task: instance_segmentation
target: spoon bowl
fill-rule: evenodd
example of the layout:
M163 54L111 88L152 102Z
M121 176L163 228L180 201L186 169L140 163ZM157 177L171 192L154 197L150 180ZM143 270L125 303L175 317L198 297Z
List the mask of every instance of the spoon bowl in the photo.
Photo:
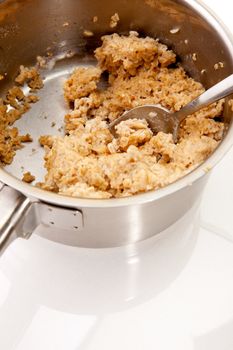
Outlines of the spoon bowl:
M109 129L114 136L116 136L116 131L115 127L120 123L127 120L132 119L143 119L147 121L148 125L154 134L156 134L161 131L165 133L170 133L173 135L174 141L177 137L177 133L179 125L178 121L176 117L176 113L172 113L163 107L159 105L144 105L132 109L126 112L121 116L115 120L109 125Z
M126 112L121 116L114 121L109 125L109 129L115 136L116 134L115 127L123 121L130 119L145 119L154 134L157 134L159 131L172 134L175 143L177 142L178 136L179 127L182 121L187 117L198 111L203 108L208 106L213 103L218 101L223 98L232 94L233 92L233 74L232 74L209 89L175 113L172 113L167 110L159 105L146 105L137 107L130 110Z

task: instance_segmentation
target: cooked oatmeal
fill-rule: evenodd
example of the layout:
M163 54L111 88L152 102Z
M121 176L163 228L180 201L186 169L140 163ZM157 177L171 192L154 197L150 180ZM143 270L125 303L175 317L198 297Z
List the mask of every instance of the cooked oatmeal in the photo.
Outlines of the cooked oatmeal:
M20 72L16 79L14 80L20 85L24 85L26 82L31 89L36 90L41 89L43 86L43 82L39 72L36 67L28 68L21 65L20 68Z
M27 183L30 183L34 181L35 180L35 176L34 176L29 172L27 172L23 174L22 182L23 181Z
M87 37L91 37L95 34L91 31L89 30L84 30L83 33L84 36Z
M37 102L39 98L35 94L30 94L26 96L20 86L23 86L26 82L30 88L37 89L41 88L43 84L38 71L34 68L29 69L21 65L19 75L15 78L16 85L9 89L5 97L0 99L0 165L10 164L12 162L15 155L16 151L22 147L22 143L26 142L30 142L33 140L29 134L23 135L19 135L19 132L17 128L12 126L17 119L21 118L21 116L31 108L31 104Z
M97 67L83 68L76 68L64 84L64 96L71 110L65 117L66 136L41 136L40 143L46 148L45 165L47 172L44 182L40 184L42 188L65 195L88 198L102 198L123 197L158 189L172 183L192 170L205 160L215 149L222 138L224 126L222 122L216 121L215 117L221 116L224 101L222 100L194 114L186 119L180 129L178 143L174 144L172 136L161 132L154 136L145 120L130 120L120 123L116 128L116 138L108 131L108 123L122 115L125 111L137 106L148 104L158 104L172 111L177 111L204 91L203 86L189 77L181 66L176 63L176 55L164 45L157 40L150 38L140 38L136 32L131 32L129 36L121 36L117 34L102 37L102 46L95 50L95 56L98 62ZM108 85L105 89L98 87L103 73L108 76Z
M116 13L115 14L111 16L110 22L109 26L111 27L109 28L113 28L117 27L119 21L120 21L119 15L120 14Z

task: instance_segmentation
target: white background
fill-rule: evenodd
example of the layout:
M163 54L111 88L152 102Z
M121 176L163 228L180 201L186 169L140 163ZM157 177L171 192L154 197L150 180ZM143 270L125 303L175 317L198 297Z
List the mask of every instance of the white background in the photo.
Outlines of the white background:
M233 350L233 170L233 149L212 174L203 198L199 214L191 213L161 235L139 244L136 250L122 248L99 250L92 250L67 247L44 240L34 234L29 241L19 240L13 243L0 260L0 350L91 350L148 349L171 350ZM231 2L226 0L207 0L205 1L233 31Z

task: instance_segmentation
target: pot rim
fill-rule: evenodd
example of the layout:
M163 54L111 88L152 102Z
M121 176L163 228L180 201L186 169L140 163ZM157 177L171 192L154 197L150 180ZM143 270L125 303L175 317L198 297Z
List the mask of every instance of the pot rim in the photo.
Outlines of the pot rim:
M212 155L194 170L175 182L160 189L151 191L141 194L134 195L130 197L106 199L86 199L66 196L46 191L23 182L7 172L2 168L0 168L0 181L24 194L33 200L36 199L56 205L65 207L80 208L105 208L120 207L150 203L170 195L192 184L202 177L217 164L230 149L233 144L233 123L232 123L224 138ZM233 61L233 37L229 30L213 11L205 4L201 1L185 0L187 4L213 25L218 32L229 49L229 52Z

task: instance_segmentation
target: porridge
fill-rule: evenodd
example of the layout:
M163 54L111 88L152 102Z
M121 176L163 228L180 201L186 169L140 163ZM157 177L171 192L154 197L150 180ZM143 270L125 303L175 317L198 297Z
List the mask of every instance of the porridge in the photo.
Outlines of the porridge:
M150 38L140 38L136 32L130 32L129 36L121 36L117 34L107 35L102 38L102 45L94 51L97 62L96 67L76 68L64 84L64 96L71 110L65 117L66 136L60 136L42 135L39 142L45 149L45 167L47 171L44 182L38 185L44 189L65 195L87 198L113 198L130 196L163 187L175 181L188 173L204 161L217 147L223 135L224 124L218 120L222 113L224 101L219 101L187 118L180 128L178 141L175 145L172 135L160 132L154 136L145 120L127 120L116 126L116 138L108 131L108 123L116 119L129 109L146 104L158 104L172 111L177 111L204 91L203 86L189 77L181 66L176 63L176 55L164 45L157 40ZM101 84L103 77L107 77L108 81L107 87L103 88Z
M22 85L26 84L30 87L31 91L35 91L43 87L43 83L41 78L36 68L27 68L23 66L20 66L20 71L18 75L15 80L16 85L9 89L5 97L6 98L0 98L0 165L10 164L12 162L15 155L16 151L22 147L22 143L33 141L29 134L23 135L19 135L19 132L17 128L13 126L14 122L18 119L31 108L31 103L36 103L39 99L37 95L31 93L26 96L21 88Z

